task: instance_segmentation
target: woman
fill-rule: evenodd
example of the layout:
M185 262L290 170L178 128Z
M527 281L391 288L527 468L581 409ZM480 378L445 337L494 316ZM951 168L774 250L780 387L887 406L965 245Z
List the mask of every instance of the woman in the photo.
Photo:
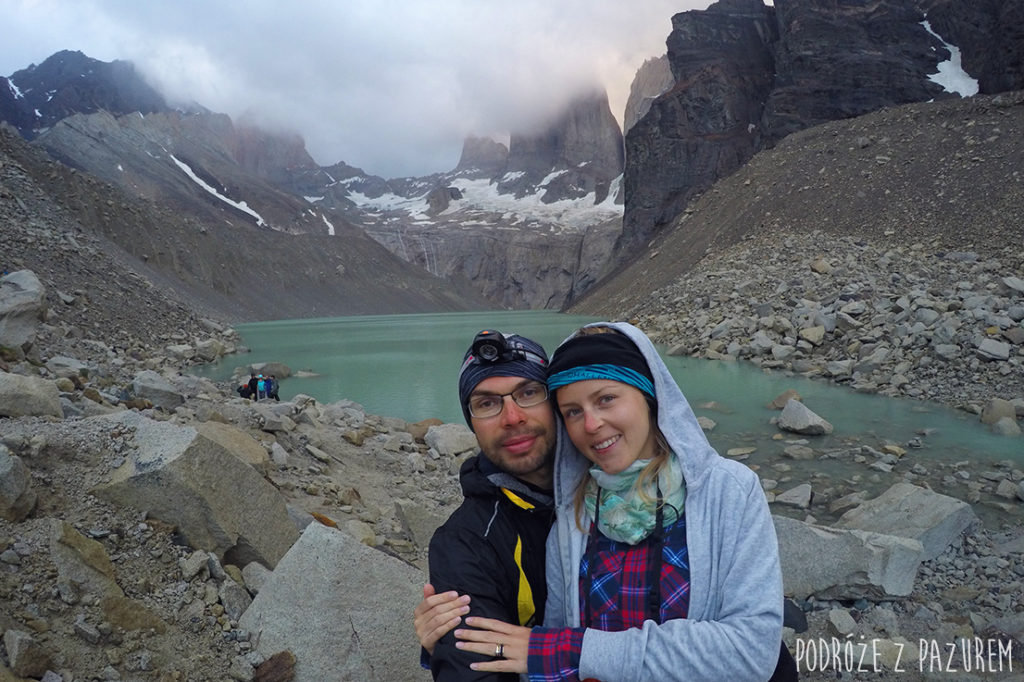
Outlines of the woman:
M470 618L456 633L464 649L500 658L471 666L476 670L529 673L531 679L546 680L762 680L770 679L779 657L783 599L776 536L758 476L742 464L721 458L709 444L692 411L649 339L632 325L601 323L587 327L565 341L551 358L549 385L565 431L576 448L559 448L554 484L558 516L547 546L548 601L544 627L531 630L488 619Z

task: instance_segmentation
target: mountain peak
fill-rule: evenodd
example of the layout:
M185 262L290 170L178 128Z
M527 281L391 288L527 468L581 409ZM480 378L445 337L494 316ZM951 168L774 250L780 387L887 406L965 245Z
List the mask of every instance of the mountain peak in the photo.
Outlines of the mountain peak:
M539 133L511 135L506 174L499 183L499 191L521 195L539 186L547 188L543 201L548 202L564 199L577 199L596 191L596 203L600 203L607 195L610 183L622 173L624 165L624 153L621 129L610 110L606 93L602 91L579 96L568 104L559 117L545 130Z
M11 75L8 80L14 87L0 96L0 107L6 120L11 121L26 139L33 139L40 133L70 115L77 113L89 114L102 110L118 115L135 112L148 113L168 110L168 105L162 96L141 77L132 62L116 60L112 62L104 62L91 58L79 51L63 50L52 55L38 65L32 65Z
M575 167L583 163L592 163L594 170L608 180L621 174L623 165L622 134L617 122L611 113L606 93L591 93L574 98L551 125L540 133L512 135L509 151L509 172L522 171L528 174Z
M495 177L503 172L508 161L508 148L503 144L487 137L469 136L464 142L459 162L455 170L456 173L484 177Z

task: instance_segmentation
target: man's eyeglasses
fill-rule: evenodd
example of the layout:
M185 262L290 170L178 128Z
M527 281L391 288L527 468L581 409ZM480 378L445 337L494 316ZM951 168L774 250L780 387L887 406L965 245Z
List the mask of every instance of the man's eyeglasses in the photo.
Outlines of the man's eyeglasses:
M475 394L471 396L468 402L469 411L472 417L481 419L497 416L502 412L504 405L504 398L509 395L520 408L529 408L540 404L546 400L548 396L547 386L538 382L532 382L522 386L511 392L503 394Z

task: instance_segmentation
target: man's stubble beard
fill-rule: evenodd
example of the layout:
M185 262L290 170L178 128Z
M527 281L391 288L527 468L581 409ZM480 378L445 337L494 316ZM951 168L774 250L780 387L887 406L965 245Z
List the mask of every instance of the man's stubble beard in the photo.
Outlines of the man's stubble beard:
M493 442L485 445L481 444L481 449L486 457L496 466L503 471L517 477L522 477L552 466L554 458L555 442L554 433L541 427L537 427L504 434ZM505 452L501 442L513 437L527 434L537 437L536 445L527 456L519 456Z

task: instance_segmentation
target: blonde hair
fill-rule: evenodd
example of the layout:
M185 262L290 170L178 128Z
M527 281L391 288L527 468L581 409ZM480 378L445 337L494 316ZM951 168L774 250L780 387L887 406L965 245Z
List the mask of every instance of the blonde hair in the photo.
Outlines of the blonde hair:
M656 452L639 475L632 488L645 503L656 502L655 492L659 474L668 465L671 448L657 423L657 401L645 395L645 402L648 406L650 427L654 435ZM582 532L586 530L581 526L587 491L593 480L589 475L584 474L578 484L574 496L574 512L577 526ZM587 336L609 333L625 336L622 332L607 326L581 327L572 337Z

